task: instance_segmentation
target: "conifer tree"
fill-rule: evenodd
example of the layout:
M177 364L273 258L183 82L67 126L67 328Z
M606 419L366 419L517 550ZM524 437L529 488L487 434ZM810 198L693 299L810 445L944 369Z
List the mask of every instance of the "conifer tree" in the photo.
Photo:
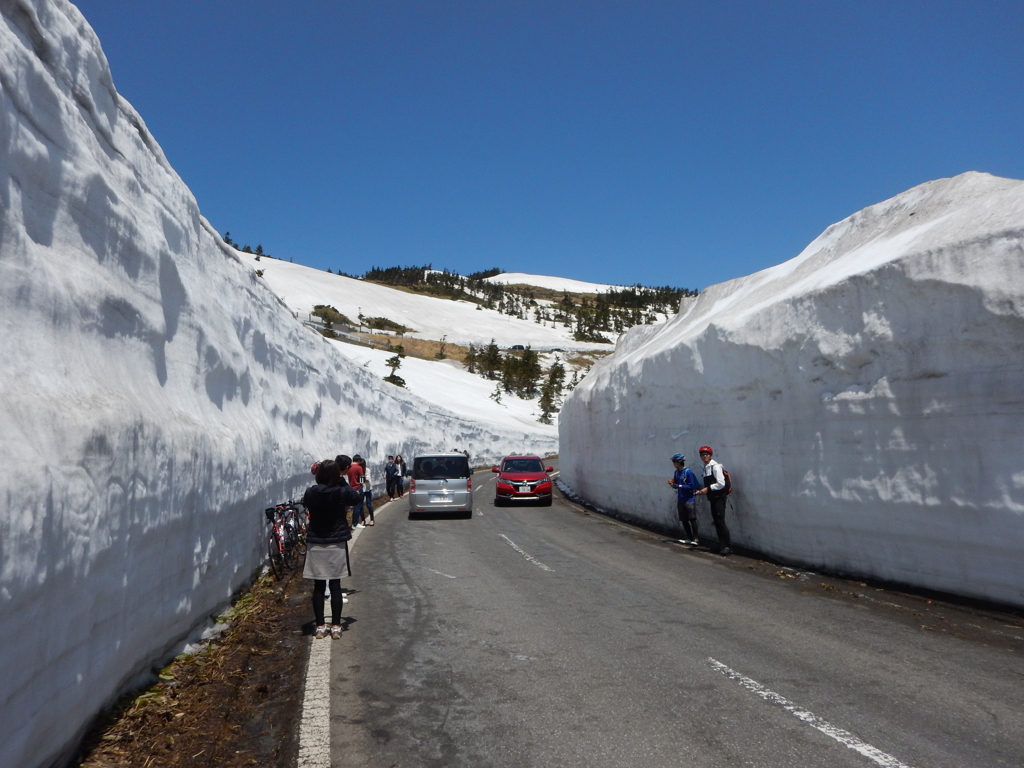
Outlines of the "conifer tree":
M391 369L391 373L383 380L400 387L405 387L406 382L403 378L397 375L396 371L402 365L402 360L405 356L403 345L399 345L391 349L397 353L386 360L385 365Z
M489 379L494 379L501 367L502 363L502 357L500 351L493 338L491 341L478 357L478 364L479 372L485 377Z

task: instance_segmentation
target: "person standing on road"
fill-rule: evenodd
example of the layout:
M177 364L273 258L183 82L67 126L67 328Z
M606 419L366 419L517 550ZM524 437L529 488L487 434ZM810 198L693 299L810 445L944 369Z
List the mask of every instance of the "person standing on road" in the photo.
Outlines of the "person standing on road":
M408 473L405 461L402 459L401 455L395 455L395 464L398 468L398 475L396 483L396 489L398 497L404 497L405 483L405 478Z
M682 525L685 538L680 540L681 543L694 546L698 546L698 523L696 513L695 493L701 487L693 471L685 466L685 456L681 454L675 454L670 458L675 469L673 478L668 481L671 486L677 489L677 509L679 520Z
M354 464L358 464L360 468L360 479L362 494L362 521L365 526L375 526L373 503L373 493L367 468L365 459L358 456L353 459Z
M360 529L365 528L364 521L364 508L362 480L364 471L360 464L362 458L359 454L355 454L352 458L352 462L346 473L349 486L355 490L359 495L359 500L353 507L351 523L352 527L356 529Z
M696 491L697 495L706 495L710 506L712 519L718 536L718 545L713 549L722 555L731 555L731 537L725 521L725 516L727 496L724 470L721 464L713 459L713 449L706 445L699 448L699 455L704 464L704 472L703 476L704 488Z
M398 476L399 468L395 463L395 456L387 456L387 463L385 467L385 477L386 493L392 501L395 497L396 489L396 481Z
M319 462L315 474L316 484L307 489L302 502L310 513L307 535L307 551L302 578L314 580L312 602L315 620L315 637L320 640L328 635L336 639L341 639L341 611L345 600L339 581L346 574L348 563L347 542L352 536L345 509L358 501L358 495L345 481L343 473L352 463L348 456L340 455L337 460ZM331 596L332 623L329 628L324 621L325 597L329 581Z

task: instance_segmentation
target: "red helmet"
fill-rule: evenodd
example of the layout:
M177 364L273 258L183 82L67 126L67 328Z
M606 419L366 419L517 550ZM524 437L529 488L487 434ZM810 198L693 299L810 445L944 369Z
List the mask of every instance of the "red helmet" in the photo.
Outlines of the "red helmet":
M713 455L713 449L709 446L705 445L700 447L698 453L701 454L705 453Z
M310 470L311 474L315 475L319 466L319 462L314 462L311 466Z

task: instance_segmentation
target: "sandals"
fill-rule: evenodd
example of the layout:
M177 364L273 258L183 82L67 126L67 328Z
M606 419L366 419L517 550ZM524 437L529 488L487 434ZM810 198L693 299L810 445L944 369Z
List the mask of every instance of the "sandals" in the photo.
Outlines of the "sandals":
M330 632L330 628L326 625L320 625L316 627L314 635L315 639L324 639Z
M372 520L371 520L365 524L368 526L374 526L375 524L376 523Z
M341 639L343 629L341 625L332 625L330 628L330 634L333 639Z

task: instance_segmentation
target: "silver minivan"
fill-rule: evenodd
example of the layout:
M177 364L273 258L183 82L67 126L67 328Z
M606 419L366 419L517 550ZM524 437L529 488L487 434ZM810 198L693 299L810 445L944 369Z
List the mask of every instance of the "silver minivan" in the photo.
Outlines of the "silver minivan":
M471 517L473 508L472 473L467 456L460 453L438 453L416 456L413 461L409 492L410 514L463 512L466 517Z

